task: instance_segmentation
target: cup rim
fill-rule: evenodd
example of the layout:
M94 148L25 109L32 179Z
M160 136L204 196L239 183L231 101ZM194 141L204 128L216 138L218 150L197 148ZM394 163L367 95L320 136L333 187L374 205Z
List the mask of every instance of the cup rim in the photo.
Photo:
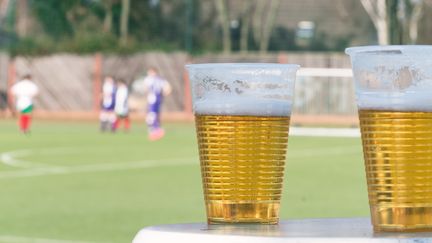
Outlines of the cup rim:
M196 64L189 64L185 65L186 69L197 68L201 69L210 68L223 68L227 69L236 68L267 68L285 68L298 70L301 66L297 64L292 64L270 63L198 63Z
M427 49L431 51L432 51L432 45L368 45L366 46L361 46L349 47L345 49L345 53L349 55L352 55L362 53L377 51L402 51L407 50L405 51L422 50Z

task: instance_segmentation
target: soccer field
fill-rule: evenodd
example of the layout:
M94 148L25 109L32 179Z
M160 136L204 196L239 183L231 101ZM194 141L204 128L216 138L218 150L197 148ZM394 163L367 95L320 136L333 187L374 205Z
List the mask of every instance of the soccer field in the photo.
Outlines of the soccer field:
M72 122L57 123L36 121L31 134L27 136L18 133L13 121L0 121L0 242L46 242L55 243L112 242L117 243L130 242L139 229L149 225L205 221L198 157L193 124L166 124L167 136L159 142L147 142L144 124L133 124L131 133L105 134L98 133L98 123ZM368 209L366 185L359 138L339 138L290 136L289 141L288 156L281 212L282 219L303 218L368 216Z

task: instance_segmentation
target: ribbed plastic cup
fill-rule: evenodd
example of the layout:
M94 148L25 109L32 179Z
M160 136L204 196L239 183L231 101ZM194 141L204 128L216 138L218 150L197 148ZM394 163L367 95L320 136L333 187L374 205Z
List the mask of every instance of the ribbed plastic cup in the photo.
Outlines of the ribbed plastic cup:
M432 231L432 225L432 55L432 46L367 46L348 48L345 52L351 56L353 68L361 131L372 222L375 231Z
M299 65L267 64L197 64L187 66L192 86L193 102L200 158L202 178L208 223L212 224L229 223L251 223L274 224L278 223L279 217L279 208L282 190L290 118L293 96L295 77Z

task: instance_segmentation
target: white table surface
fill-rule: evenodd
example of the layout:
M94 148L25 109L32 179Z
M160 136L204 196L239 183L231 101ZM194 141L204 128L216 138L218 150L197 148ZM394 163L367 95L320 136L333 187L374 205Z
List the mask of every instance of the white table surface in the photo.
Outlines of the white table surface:
M374 233L369 218L332 218L330 219L310 219L281 221L279 225L208 225L204 223L179 224L167 225L153 226L142 229L136 236L132 243L167 243L171 242L180 243L213 243L217 242L230 243L257 243L255 242L278 243L282 242L291 243L307 243L316 242L320 243L339 242L371 242L388 243L392 242L405 243L432 243L432 233Z

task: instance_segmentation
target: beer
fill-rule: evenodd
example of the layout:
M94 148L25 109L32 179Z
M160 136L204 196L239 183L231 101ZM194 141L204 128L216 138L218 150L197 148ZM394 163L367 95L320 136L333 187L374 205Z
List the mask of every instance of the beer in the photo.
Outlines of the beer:
M373 224L376 231L423 231L432 229L432 112L410 111L399 111L364 109L360 109L359 114L367 178L369 199Z
M278 222L279 207L280 203L288 137L289 121L289 116L226 115L195 114L195 117L201 164L201 169L207 213L208 223L259 223L274 224Z

